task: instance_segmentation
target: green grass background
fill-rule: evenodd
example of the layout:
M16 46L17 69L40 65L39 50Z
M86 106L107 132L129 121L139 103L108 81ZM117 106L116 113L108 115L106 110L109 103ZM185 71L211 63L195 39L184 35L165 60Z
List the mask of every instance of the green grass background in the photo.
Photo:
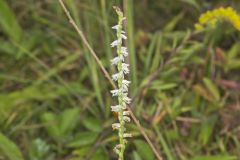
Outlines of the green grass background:
M104 65L111 74L116 70L110 65L110 60L115 54L109 45L115 37L111 27L118 21L112 6L117 5L124 9L127 20L128 46L130 54L129 58L131 73L128 78L132 81L130 93L133 100L132 108L153 143L165 160L240 160L240 33L227 23L221 23L216 29L202 33L194 31L194 24L202 12L222 6L231 6L240 13L240 2L236 0L140 0L64 0L66 4L78 25L82 30ZM118 140L117 132L111 130L111 124L118 120L110 113L110 106L115 103L109 91L113 88L101 72L97 64L68 21L57 0L0 0L0 160L113 160L117 158L112 149ZM152 160L156 159L152 151L134 124L130 123L127 128L135 136L128 141L125 158L131 160Z

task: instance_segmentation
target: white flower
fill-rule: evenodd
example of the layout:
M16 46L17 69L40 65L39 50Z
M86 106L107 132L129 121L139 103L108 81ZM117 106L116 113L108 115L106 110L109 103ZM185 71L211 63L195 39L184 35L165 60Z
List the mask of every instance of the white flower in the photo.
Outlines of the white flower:
M121 38L126 40L127 39L126 35L122 34L121 33Z
M123 92L128 92L128 87L125 85L123 85L122 88L123 88Z
M124 74L128 74L129 73L129 69L128 68L129 64L123 63L122 64L122 69Z
M128 92L128 86L127 88L124 84L123 86L123 92Z
M124 67L128 67L129 65L130 64L122 63L123 68Z
M112 124L112 126L113 130L117 130L121 127L120 123L116 123Z
M119 29L119 25L116 25L111 28L117 30Z
M120 154L120 149L124 146L121 144L117 144L114 148L113 150L118 154Z
M124 102L128 104L132 103L131 102L131 98L127 97L127 93L125 93L123 99Z
M120 44L122 42L118 40L116 40L111 43L111 47L114 47Z
M115 149L113 149L115 153L119 155L120 154L120 150L115 147L113 148Z
M124 133L123 137L126 138L128 138L132 137L132 134L128 133Z
M130 122L132 120L127 116L123 116L124 121L126 122Z
M119 56L118 56L112 59L111 62L112 65L117 65L119 61L123 61L122 62L124 61L124 57L121 55Z
M129 85L131 82L127 80L124 79L123 82L124 85L129 86Z
M120 92L121 93L122 92L118 89L114 89L116 90L111 90L112 96L118 96Z
M128 91L129 84L131 83L131 82L127 80L123 80L122 84L123 82L123 89L124 91Z
M112 65L116 65L120 60L119 57L117 57L113 58L112 60L110 60Z
M128 55L127 47L121 47L121 52L123 55L123 56L127 57Z
M115 82L116 81L120 78L123 77L123 73L121 72L118 73L114 74L113 73L112 78Z
M115 147L115 148L119 149L123 146L121 144L117 144Z
M123 111L123 115L125 116L129 116L130 115L130 111Z
M116 106L111 106L111 111L114 112L119 112L121 109L122 108L121 105L114 105Z

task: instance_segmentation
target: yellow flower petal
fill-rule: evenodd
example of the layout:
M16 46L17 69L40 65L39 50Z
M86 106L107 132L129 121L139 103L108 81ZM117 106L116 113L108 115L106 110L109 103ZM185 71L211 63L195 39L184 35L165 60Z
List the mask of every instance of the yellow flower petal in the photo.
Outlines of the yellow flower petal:
M240 17L235 10L231 7L223 8L225 7L220 7L220 8L209 11L206 12L201 15L198 21L199 21L196 25L195 23L195 28L198 30L202 30L205 25L208 25L212 27L216 27L216 24L221 21L224 20L232 24L232 26L239 30L240 30Z

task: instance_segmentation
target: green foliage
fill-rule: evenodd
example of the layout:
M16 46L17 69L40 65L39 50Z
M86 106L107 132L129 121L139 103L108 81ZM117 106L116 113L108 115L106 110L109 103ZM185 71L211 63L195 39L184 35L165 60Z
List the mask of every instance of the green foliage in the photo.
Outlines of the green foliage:
M38 138L39 139L35 139L32 143L30 147L29 154L29 159L32 160L41 160L43 159L48 160L52 160L54 159L54 155L53 154L49 154L50 150L50 145L49 145L44 141L43 140Z
M236 160L236 157L232 156L223 155L220 155L216 156L198 156L193 158L193 160Z
M99 119L88 117L89 118L85 118L83 121L83 125L89 130L93 132L99 133L101 132L103 128L102 127L101 121Z
M50 136L55 139L55 138L58 140L62 139L63 137L70 134L76 126L80 117L80 113L78 108L73 108L75 109L67 109L62 112L61 115L57 115L51 112L46 112L41 116L42 122L47 124L50 125L46 128Z
M105 151L101 148L98 148L94 154L92 156L91 154L91 159L96 160L109 160L108 156ZM85 154L86 155L87 153L89 148L82 148L78 150L76 150L74 151L75 157L70 160L78 160L83 158Z
M111 73L115 72L109 61L114 54L110 47L110 40L114 38L110 27L116 22L112 5L123 6L127 17L126 29L128 34L128 44L131 73L128 78L132 81L130 95L134 99L131 107L141 124L153 143L166 160L240 160L239 113L240 80L239 76L240 62L240 33L223 23L214 30L203 32L194 31L194 26L200 14L210 8L230 5L239 11L240 1L213 1L181 0L143 1L125 0L121 1L67 0L66 4L74 18L105 67ZM110 106L116 103L112 98L109 92L112 87L101 72L97 64L68 21L57 1L41 1L37 3L31 0L0 0L0 130L0 159L19 160L25 159L36 160L44 159L48 160L63 159L77 160L86 158L95 160L116 159L115 155L111 149L117 142L116 132L111 130L111 124L117 121L110 111ZM134 123L130 123L127 127L134 136L127 144L126 159L133 160L151 160L156 158Z
M14 13L8 5L7 1L3 0L1 0L0 3L0 24L2 27L5 33L9 35L9 37L16 41L19 41L21 38L22 30L16 18Z
M6 137L4 134L0 133L0 155L3 155L4 157L9 159L10 160L24 160L21 152L15 143Z
M216 101L219 101L220 99L220 95L218 89L214 83L209 79L208 78L204 78L203 80L205 85L206 85L207 88L213 96Z
M202 122L202 128L201 126L200 131L199 138L203 145L206 145L208 142L213 132L214 128L217 118L216 116L212 116L210 117L209 117L205 120Z
M96 139L98 134L93 132L89 132L90 131L86 132L82 132L77 134L76 135L72 141L68 143L69 148L70 147L73 147L74 148L83 146L93 144Z
M142 157L142 159L147 159L145 160L150 159L154 159L154 155L151 149L146 142L145 142L141 140L135 140L134 142L136 149L137 152L135 153L141 155L138 157Z

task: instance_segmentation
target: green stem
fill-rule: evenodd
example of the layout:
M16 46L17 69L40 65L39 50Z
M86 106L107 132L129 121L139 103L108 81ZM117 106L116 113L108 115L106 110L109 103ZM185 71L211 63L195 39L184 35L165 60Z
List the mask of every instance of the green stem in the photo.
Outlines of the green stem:
M118 117L120 123L119 134L120 151L119 154L119 160L124 160L125 142L124 136L125 128L125 122L123 116L123 108L121 108L119 112ZM121 52L122 42L122 38L121 36L122 32L122 28L123 14L120 12L116 10L118 14L118 23L117 38L119 42L117 46L117 53L119 57L123 54ZM120 93L118 99L119 105L123 107L125 104L123 98L123 86L124 74L122 77L118 79L118 87L121 92ZM122 65L122 61L119 61L117 66L119 73L123 71Z

